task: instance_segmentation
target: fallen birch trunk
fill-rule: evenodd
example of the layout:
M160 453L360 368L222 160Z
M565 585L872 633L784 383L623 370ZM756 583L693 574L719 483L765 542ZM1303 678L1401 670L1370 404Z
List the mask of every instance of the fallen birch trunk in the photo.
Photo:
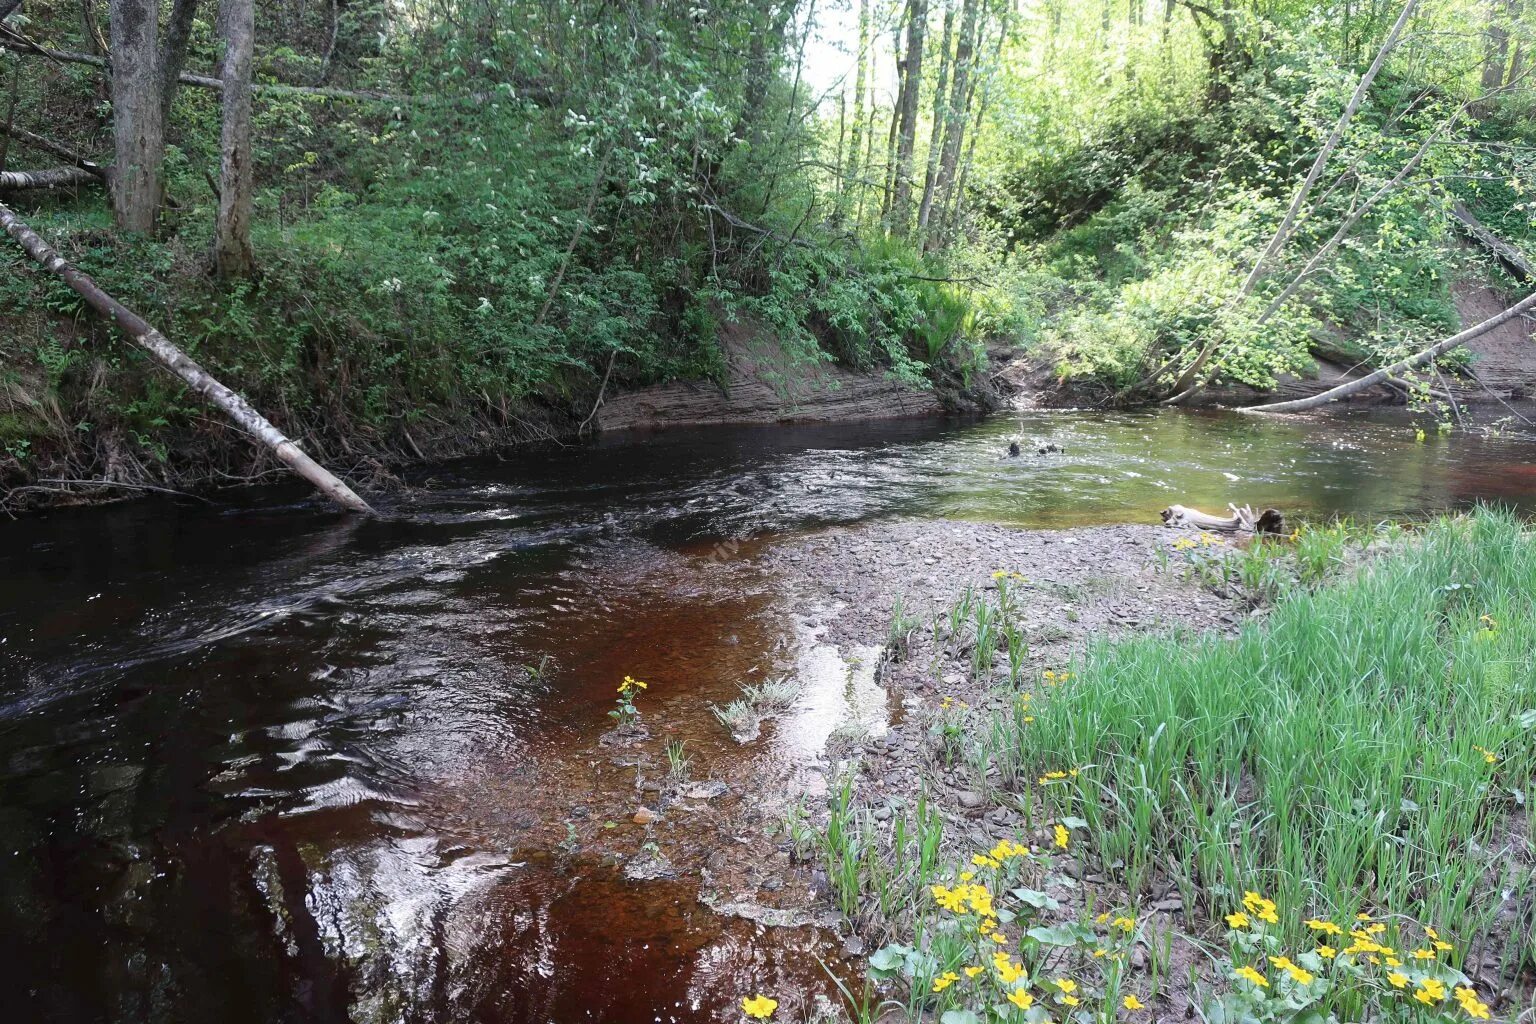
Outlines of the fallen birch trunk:
M85 170L73 167L61 167L34 171L12 171L0 172L0 190L8 190L70 187L94 183L103 179Z
M160 363L231 418L239 426L269 448L277 458L343 508L358 513L373 514L371 507L342 481L314 461L252 407L245 399L220 383L147 322L103 291L90 277L67 262L8 207L0 203L0 226L40 265L63 280L98 314L118 326Z
M1305 411L1343 398L1429 363L1447 352L1496 328L1536 307L1536 292L1517 304L1490 318L1403 360L1308 398L1240 409L1243 413L1280 413Z
M74 166L104 180L108 179L108 172L106 168L51 140L14 125L0 125L0 132L34 149L45 152L65 160Z
M1250 506L1227 505L1232 515L1226 517L1214 515L1181 505L1175 504L1163 510L1160 514L1164 525L1172 527L1186 527L1210 531L1234 533L1239 531L1255 533L1280 534L1284 532L1284 521L1281 513L1274 509L1266 509L1256 515Z

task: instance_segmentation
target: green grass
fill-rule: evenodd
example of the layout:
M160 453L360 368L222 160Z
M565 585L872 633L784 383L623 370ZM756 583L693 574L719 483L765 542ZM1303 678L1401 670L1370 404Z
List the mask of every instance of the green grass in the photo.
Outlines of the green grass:
M1025 694L996 674L1007 710L976 712L946 698L930 724L940 762L962 760L993 801L1023 813L1016 838L1037 846L970 850L974 835L950 836L925 802L883 824L856 803L851 775L837 784L817 847L837 905L865 937L884 943L867 962L878 992L913 1020L1121 1020L1127 993L1162 1012L1192 1003L1208 1021L1467 1021L1490 1000L1495 1020L1514 1019L1536 965L1536 838L1527 809L1536 767L1536 535L1508 513L1483 511L1426 525L1420 532L1340 523L1237 549L1211 543L1177 543L1156 563L1198 584L1237 590L1266 610L1235 637L1180 634L1100 643L1068 671L1047 673ZM995 596L970 589L934 618L934 645L962 665L989 621L1005 634L1020 594L1002 577ZM997 907L996 915L942 906L946 886L978 887ZM1172 889L1183 898L1168 917L1145 912ZM1306 923L1315 917L1341 926L1336 940ZM1079 1007L1056 982L1074 978Z
M1082 769L1071 787L1049 787L1045 799L1089 820L1092 854L1140 896L1168 883L1181 891L1190 925L1212 928L1234 908L1245 890L1260 889L1278 902L1286 939L1301 940L1310 915L1349 920L1358 911L1405 916L1454 932L1461 950L1490 950L1510 973L1536 965L1536 942L1530 922L1532 832L1526 811L1536 753L1536 540L1512 516L1484 510L1473 516L1436 522L1407 547L1370 564L1355 577L1311 593L1298 591L1235 638L1153 637L1097 647L1085 658L1072 682L1034 704L1032 723L1008 718L988 744L1016 779L1068 766ZM1301 551L1304 575L1332 559L1322 551Z

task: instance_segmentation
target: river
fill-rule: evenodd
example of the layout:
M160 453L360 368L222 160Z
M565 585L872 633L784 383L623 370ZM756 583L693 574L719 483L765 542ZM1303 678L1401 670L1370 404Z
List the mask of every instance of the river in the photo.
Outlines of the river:
M845 717L885 713L878 697L849 684L859 659L818 642L814 623L749 555L783 536L879 518L965 518L1035 528L1152 521L1165 504L1278 506L1295 517L1403 518L1483 500L1536 507L1536 440L1522 434L1418 438L1402 417L1279 420L1174 411L1146 414L1031 413L977 423L918 421L846 426L694 429L519 452L417 470L412 491L381 501L387 520L345 520L294 488L250 490L208 505L160 498L0 522L0 875L7 951L0 965L13 1018L44 1021L290 1021L683 1022L736 1020L743 990L828 992L841 953L824 930L767 928L704 908L694 867L669 880L631 881L623 872L650 853L749 873L766 892L795 883L781 852L747 866L698 847L749 821L699 805L711 828L643 829L612 810L648 801L646 768L601 745L618 679L647 679L646 721L689 745L698 778L730 760L816 796L818 746ZM729 743L707 707L776 672L811 679L795 708L748 748Z

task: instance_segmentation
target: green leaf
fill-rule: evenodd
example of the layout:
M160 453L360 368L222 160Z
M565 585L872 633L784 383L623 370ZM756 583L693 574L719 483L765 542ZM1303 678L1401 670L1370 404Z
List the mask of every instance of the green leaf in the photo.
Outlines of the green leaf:
M888 945L878 950L869 957L869 965L872 969L882 972L891 972L900 968L905 961L906 956L912 952L910 947L895 945Z
M1054 898L1043 892L1026 888L1011 889L1011 894L1023 902L1038 909L1053 910L1059 909L1060 904Z
M1069 829L1084 829L1088 827L1088 823L1086 819L1074 816L1068 816L1061 819L1061 823Z
M1038 926L1028 930L1027 936L1043 944L1063 947L1072 946L1092 936L1092 932L1075 923L1068 922L1050 927Z
M981 1020L975 1012L965 1009L953 1009L945 1012L940 1018L941 1024L981 1024Z

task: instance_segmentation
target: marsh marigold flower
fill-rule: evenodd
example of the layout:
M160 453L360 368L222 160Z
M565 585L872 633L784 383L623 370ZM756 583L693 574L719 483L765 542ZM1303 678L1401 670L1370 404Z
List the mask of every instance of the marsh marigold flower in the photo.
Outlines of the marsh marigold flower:
M760 994L755 996L743 998L742 1003L742 1010L746 1015L755 1019L765 1020L772 1016L778 1005L778 1001Z
M1245 909L1260 920L1272 924L1278 924L1278 917L1276 911L1276 904L1270 900L1253 891L1248 891L1244 893L1243 904Z
M1134 1011L1144 1009L1145 1007L1135 994L1129 994L1123 998L1122 1004L1127 1011Z
M1236 976L1248 981L1258 987L1269 987L1269 983L1266 977L1251 966L1244 966L1235 971Z
M959 975L952 971L947 971L940 975L934 979L932 989L935 993L941 992L959 980Z
M1062 824L1058 823L1054 827L1055 846L1065 850L1069 844L1069 834L1067 829Z
M1433 978L1425 978L1413 995L1416 1000L1426 1005L1431 1005L1443 1001L1446 995L1446 988L1443 982Z
M1246 913L1240 911L1226 915L1226 920L1230 928L1235 929L1247 928L1251 923L1250 919Z
M1008 995L1008 1001L1021 1009L1027 1010L1033 1005L1034 999L1032 995L1026 991L1020 990L1013 990Z
M1481 1002L1477 997L1474 989L1467 986L1459 986L1454 991L1455 997L1462 1008L1471 1018L1482 1020L1491 1020L1491 1012L1487 1004Z

